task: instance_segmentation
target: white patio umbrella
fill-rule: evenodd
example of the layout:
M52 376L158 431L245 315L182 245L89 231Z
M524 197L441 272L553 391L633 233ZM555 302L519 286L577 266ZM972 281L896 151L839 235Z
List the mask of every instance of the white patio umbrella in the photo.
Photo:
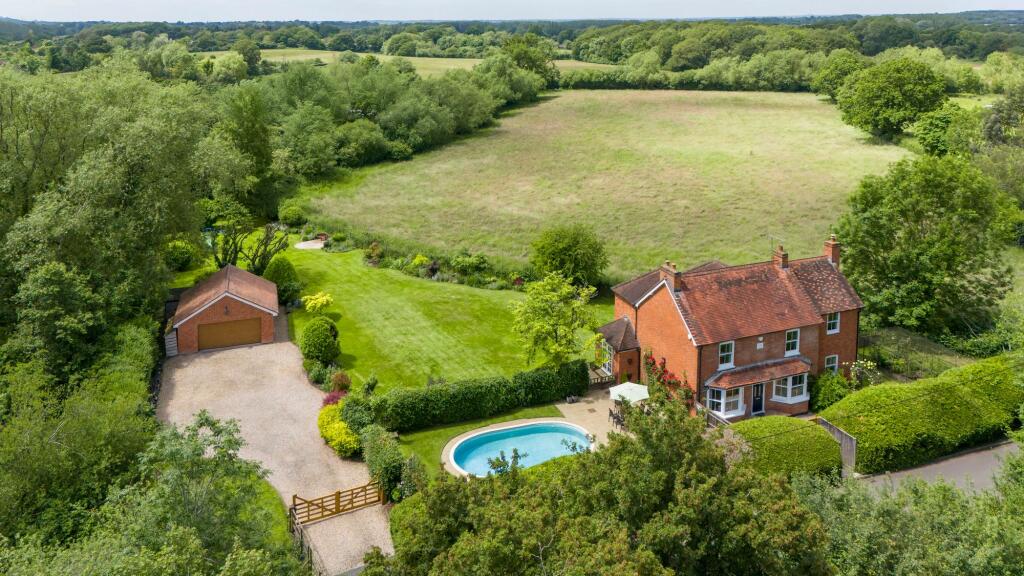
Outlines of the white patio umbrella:
M649 398L649 394L648 387L643 385L630 382L626 382L609 388L610 397L614 401L628 401L631 403L641 402Z

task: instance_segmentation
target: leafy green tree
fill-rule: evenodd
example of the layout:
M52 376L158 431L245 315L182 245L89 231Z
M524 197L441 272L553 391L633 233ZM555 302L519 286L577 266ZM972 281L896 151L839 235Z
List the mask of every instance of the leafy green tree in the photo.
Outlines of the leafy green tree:
M850 74L839 93L838 102L844 121L880 137L891 138L899 134L922 114L939 108L945 100L945 82L925 64L904 58L899 58Z
M546 82L544 78L534 72L520 68L512 58L506 54L501 53L487 57L473 68L475 82L482 88L488 91L502 105L511 105L536 101Z
M941 158L927 157L895 163L886 176L867 176L849 200L849 211L841 217L836 230L846 245L843 262L845 272L865 302L867 313L881 324L901 326L923 332L938 333L948 329L955 332L987 325L995 306L1008 291L1011 277L1000 255L1010 234L1009 226L1016 210L985 176L966 159L946 155Z
M259 74L259 67L261 59L261 52L257 44L251 38L241 37L232 45L232 49L242 57L247 66L247 72L249 76L255 76Z
M262 175L269 169L272 158L272 149L270 135L272 120L269 100L260 85L254 82L244 82L235 87L223 90L222 97L223 128L236 147L251 160L255 174Z
M1024 82L1008 91L1005 97L994 103L988 113L984 123L983 133L987 141L993 144L1011 144L1019 146L1024 145Z
M14 301L18 308L18 336L9 344L26 347L28 352L42 354L46 365L65 374L79 365L88 351L103 321L101 299L90 287L85 276L59 262L49 262L33 269L20 286Z
M943 481L929 482L910 479L893 488L882 489L851 479L836 485L824 478L797 477L792 484L800 500L820 518L828 532L827 557L840 575L869 574L931 574L937 576L1007 574L1019 569L1019 559L1024 553L1024 544L1018 515L1024 508L1024 458L1016 453L1006 459L995 479L993 490L964 490Z
M929 155L941 156L950 153L958 154L969 153L978 147L981 139L980 123L977 117L954 102L947 102L942 108L923 114L914 125L914 132L918 141Z
M595 292L594 288L587 286L580 287L574 286L558 273L552 272L539 281L526 285L526 299L512 303L513 330L523 342L529 362L542 355L549 364L559 365L578 357L583 351L594 347L599 336L595 334L584 343L579 337L581 332L593 331L595 323L588 304Z
M240 252L248 264L248 270L254 274L262 275L274 257L288 248L288 236L287 231L282 229L279 225L268 223L263 228L255 240L243 242Z
M1016 201L1018 206L1024 208L1024 147L1008 145L986 146L982 151L973 157L975 165L994 181L1001 190Z
M860 54L852 50L843 48L831 52L826 59L824 65L819 69L812 82L811 89L817 93L828 95L832 102L836 102L838 93L845 81L850 75L863 69L868 66L867 60Z
M608 258L603 244L589 227L581 224L551 227L544 231L531 245L532 251L530 261L539 274L558 273L578 285L595 285L600 282L604 269L608 263Z
M304 176L314 177L324 174L334 167L336 160L335 154L334 125L330 112L316 104L301 103L282 123L280 140L282 145L289 149L297 170Z
M553 61L555 56L555 45L549 40L532 33L510 36L502 44L501 51L512 59L517 67L533 72L542 78L549 87L557 86L559 72Z

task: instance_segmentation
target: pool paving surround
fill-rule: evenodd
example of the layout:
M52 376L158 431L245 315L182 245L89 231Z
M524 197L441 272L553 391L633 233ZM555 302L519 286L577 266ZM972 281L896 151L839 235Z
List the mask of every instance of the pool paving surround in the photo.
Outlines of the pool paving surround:
M510 428L522 425L547 422L573 424L582 428L589 434L593 435L595 445L605 444L608 433L614 429L608 418L608 412L613 404L606 389L595 389L574 403L560 402L555 405L564 416L560 418L535 418L511 420L477 428L458 435L448 441L442 451L441 460L445 471L456 476L465 476L452 463L453 448L466 438L488 431Z

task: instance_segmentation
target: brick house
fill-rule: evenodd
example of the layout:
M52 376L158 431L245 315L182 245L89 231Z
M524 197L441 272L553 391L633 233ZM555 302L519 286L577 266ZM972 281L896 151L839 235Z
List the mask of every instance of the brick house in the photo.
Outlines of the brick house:
M183 293L171 321L171 333L176 339L174 353L188 354L203 350L250 344L269 343L274 341L274 319L279 313L276 284L270 281L229 264Z
M856 359L861 301L839 269L841 246L834 235L824 244L824 256L791 260L780 244L770 261L732 267L714 260L682 272L669 262L652 271L613 287L615 320L600 328L609 361L601 368L621 382L641 378L641 353L648 350L693 390L697 399L720 417L734 421L759 414L797 414L809 411L809 377L827 370L837 371Z

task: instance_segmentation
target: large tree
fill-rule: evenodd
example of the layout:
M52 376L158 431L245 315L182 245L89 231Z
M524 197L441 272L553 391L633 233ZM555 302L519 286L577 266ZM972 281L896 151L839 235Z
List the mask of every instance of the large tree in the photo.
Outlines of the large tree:
M593 346L594 342L583 343L580 338L581 333L594 328L594 318L587 305L595 291L592 287L576 287L558 273L550 273L541 281L530 283L526 288L526 299L512 304L513 330L523 342L528 359L532 362L536 357L543 357L548 363L557 365L568 361L580 355L586 345Z
M899 58L857 72L849 76L838 94L838 103L846 122L881 137L891 138L899 134L922 114L938 108L945 101L945 81L927 65L905 58Z
M885 176L868 176L849 200L849 210L841 219L836 230L847 246L843 260L844 270L865 302L868 314L882 324L902 326L923 332L960 331L986 324L995 306L1008 291L1011 281L1010 272L1001 258L1016 210L1012 202L966 159L946 155L942 158L928 157L898 162Z
M866 68L869 64L867 59L862 55L852 50L843 48L832 51L826 59L824 64L815 75L812 81L811 88L817 93L827 95L835 103L839 90L850 75Z

